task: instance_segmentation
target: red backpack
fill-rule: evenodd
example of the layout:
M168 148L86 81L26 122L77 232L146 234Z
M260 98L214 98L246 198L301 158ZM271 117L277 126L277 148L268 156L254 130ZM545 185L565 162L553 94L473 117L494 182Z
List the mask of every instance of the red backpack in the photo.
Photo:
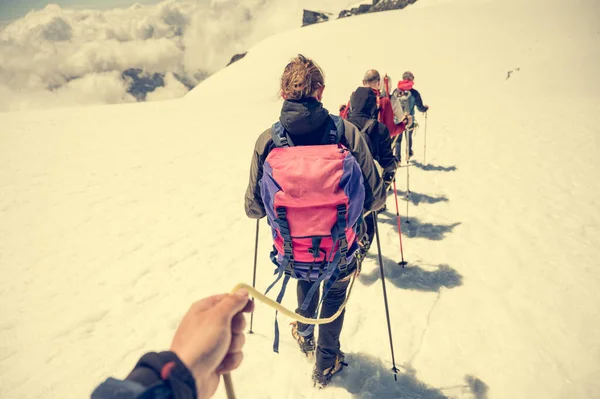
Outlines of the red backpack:
M271 259L276 266L277 279L266 289L266 295L283 276L282 287L276 302L281 302L290 277L314 282L301 308L305 311L321 282L325 281L322 300L340 275L346 271L358 247L358 233L362 217L365 195L363 176L359 164L349 150L339 142L344 132L343 119L331 115L330 128L321 145L303 146L294 146L291 138L278 121L271 130L275 148L269 152L263 166L263 175L260 181L261 196L266 210L268 223L271 227L274 243ZM274 350L278 352L278 328L275 320L276 332Z

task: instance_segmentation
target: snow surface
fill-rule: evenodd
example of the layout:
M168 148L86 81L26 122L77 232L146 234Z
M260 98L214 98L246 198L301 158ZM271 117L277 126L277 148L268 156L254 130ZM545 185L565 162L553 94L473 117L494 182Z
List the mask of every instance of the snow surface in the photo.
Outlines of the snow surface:
M368 258L351 296L341 341L350 365L325 391L314 390L309 383L312 366L302 357L288 333L283 333L279 356L271 351L274 312L259 304L255 316L255 334L248 337L243 366L232 375L239 398L600 398L600 300L598 271L600 216L598 155L600 127L600 12L596 1L422 0L404 10L365 15L294 30L272 37L253 47L245 58L212 76L181 100L0 114L0 398L82 398L108 376L124 377L143 353L167 348L180 318L193 300L230 289L239 281L251 282L255 223L244 216L243 198L254 139L277 118L282 101L277 98L278 78L287 60L300 52L315 58L326 72L325 105L332 111L345 102L368 68L374 67L398 79L406 68L416 73L416 86L430 106L427 135L427 159L423 159L424 128L415 137L415 166L410 168L409 224L403 224L407 269L398 269L398 239L393 212L381 214L381 233L396 358L401 374L394 383L379 276L375 258ZM261 224L258 288L264 289L273 277L268 255L270 239L264 220ZM399 191L404 194L406 167L399 170ZM293 288L283 302L294 308ZM401 214L406 220L406 203L401 195Z

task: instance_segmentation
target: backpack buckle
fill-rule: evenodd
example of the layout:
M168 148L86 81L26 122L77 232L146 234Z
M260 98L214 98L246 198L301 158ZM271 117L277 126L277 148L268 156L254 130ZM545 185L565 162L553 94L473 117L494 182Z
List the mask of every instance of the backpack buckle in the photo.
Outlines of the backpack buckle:
M348 249L348 245L346 241L346 239L342 239L340 243L339 248L341 255L345 257L345 256L347 253Z
M339 215L344 215L344 217L347 213L347 208L345 204L341 204L336 206L337 210L337 211Z
M284 271L284 274L288 276L291 276L293 272L293 260L290 260L286 267Z
M344 255L340 260L338 267L341 273L345 273L346 272L348 268L348 264L346 259Z
M340 244L340 252L343 253L347 253L348 249L348 245L345 239L344 238Z

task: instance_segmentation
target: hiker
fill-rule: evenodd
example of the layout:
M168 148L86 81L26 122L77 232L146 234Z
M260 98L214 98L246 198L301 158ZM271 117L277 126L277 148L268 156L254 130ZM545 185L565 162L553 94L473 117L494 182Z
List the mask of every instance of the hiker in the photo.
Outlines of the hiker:
M426 112L430 108L426 105L424 105L420 94L417 90L413 88L414 82L414 76L412 72L406 70L402 77L403 81L399 81L397 88L392 95L392 105L397 123L405 118L409 118L406 124L406 130L408 138L409 158L413 156L412 143L412 136L415 130L418 125L415 118L415 106L421 112ZM400 151L402 136L401 134L396 142L395 153L398 160L400 159Z
M366 72L363 81L363 86L371 88L377 96L378 101L377 103L379 112L378 115L378 121L384 124L387 128L391 137L394 137L400 133L403 128L395 123L393 109L389 98L382 89L381 78L379 73L377 70L371 69Z
M377 118L379 122L384 123L389 132L391 138L401 135L404 130L405 125L405 121L400 121L396 124L394 113L389 94L389 88L382 87L381 77L378 71L370 68L365 74L362 82L364 87L371 88L377 97L377 107L378 111ZM340 105L339 114L342 118L347 119L349 114L351 113L350 100L347 105ZM389 79L386 74L384 79L387 83ZM400 158L397 158L397 162L400 162Z
M372 89L377 96L377 105L378 113L377 117L378 121L384 123L390 132L391 138L398 134L397 131L398 127L394 122L394 115L389 96L382 91L380 74L377 70L371 69L365 73L362 83L363 83L363 87L368 87ZM346 120L350 112L350 101L346 104L342 104L339 109L339 115Z
M124 381L109 378L97 387L91 395L91 399L162 399L166 398L181 399L206 399L213 396L218 386L221 375L232 371L239 367L242 361L242 348L245 341L244 330L246 324L243 313L252 311L255 303L249 300L248 290L242 289L233 294L222 294L206 298L193 304L182 320L175 334L169 351L148 353L142 356L134 368Z
M390 134L386 125L378 121L377 93L368 87L358 87L352 95L350 101L350 107L351 111L347 120L357 126L363 134L366 140L374 160L377 161L383 170L382 174L386 192L394 178L397 165L392 150ZM374 237L375 231L374 222L372 217L366 217L367 235L361 243L361 255L364 256L369 249Z
M290 277L298 279L297 285L298 315L315 318L319 302L323 303L319 318L331 317L341 308L352 276L357 268L358 232L362 218L362 208L370 210L381 208L385 200L383 185L367 145L359 130L352 124L328 112L321 103L325 85L323 72L315 62L299 54L286 65L281 78L280 89L284 101L278 122L261 134L257 139L252 158L249 183L245 198L245 212L251 218L258 219L266 216L272 229L275 244L270 258L276 266L278 276L267 292L283 277L282 288L276 300L281 301ZM327 385L333 375L345 365L339 339L344 319L345 308L339 317L330 323L320 325L316 348L314 337L314 326L301 323L292 323L292 335L299 345L302 352L310 358L317 355L312 377L313 385L321 388ZM278 352L278 325L276 320L274 351ZM324 284L322 296L319 291L320 282Z

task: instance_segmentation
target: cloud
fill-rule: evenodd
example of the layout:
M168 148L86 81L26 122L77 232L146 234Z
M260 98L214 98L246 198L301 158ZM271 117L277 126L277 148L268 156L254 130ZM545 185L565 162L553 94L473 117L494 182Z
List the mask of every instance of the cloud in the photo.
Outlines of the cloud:
M79 78L71 80L63 85L52 90L25 91L21 90L12 90L0 84L0 110L7 111L21 111L34 108L47 108L64 107L99 104L112 104L137 101L134 97L127 92L129 82L121 78L121 73L115 71L100 73L91 73Z
M147 95L147 101L158 101L165 100L182 97L188 92L188 88L175 78L173 74L168 73L165 78L163 87L159 87L154 90Z
M103 11L63 9L54 3L0 28L0 111L34 108L48 108L72 104L88 104L126 102L133 98L129 93L134 84L126 72L132 69L159 76L155 81L165 82L164 90L151 94L135 97L156 100L185 95L184 87L198 84L201 80L225 66L234 54L243 52L257 42L275 33L301 26L302 6L312 3L308 0L169 0L153 5L134 5L130 7ZM335 0L342 6L354 0Z

